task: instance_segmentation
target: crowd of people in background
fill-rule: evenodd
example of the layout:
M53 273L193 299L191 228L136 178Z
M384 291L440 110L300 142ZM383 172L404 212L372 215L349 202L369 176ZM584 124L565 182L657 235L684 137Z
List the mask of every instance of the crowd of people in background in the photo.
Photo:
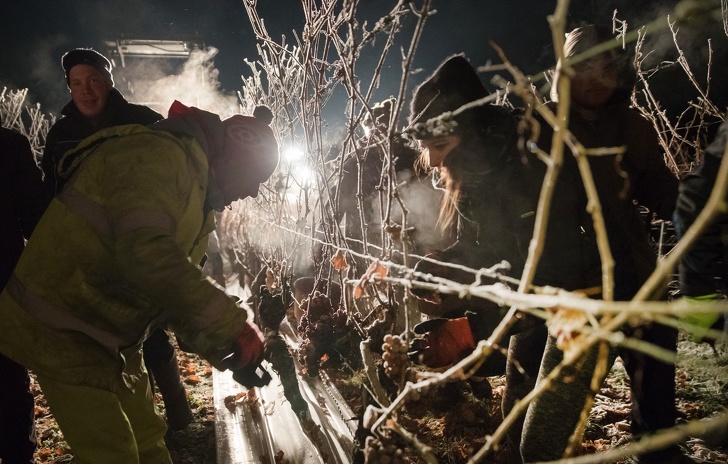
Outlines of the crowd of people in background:
M0 225L0 371L5 386L0 397L0 459L5 464L32 463L36 443L28 371L32 369L78 463L171 463L163 438L167 429L182 430L194 419L180 377L170 331L218 369L245 370L258 365L263 353L263 335L233 298L225 295L220 250L215 248L215 215L236 200L254 196L277 167L278 153L269 110L226 118L175 101L167 118L147 107L130 103L114 87L111 63L94 49L74 49L62 56L62 67L72 97L49 132L39 169L34 163L27 139L6 129L0 130ZM371 204L383 171L417 178L417 163L434 176L442 192L438 223L445 236L455 230L455 239L443 249L431 249L415 269L468 285L473 277L434 263L435 259L478 269L507 260L511 277L520 278L527 260L546 167L536 153L520 146L522 113L494 104L479 105L448 118L441 117L489 94L467 57L453 54L416 88L412 96L406 133L416 144L415 151L396 138L391 168L379 150L345 163L336 209L354 248L363 252L363 232L380 227ZM698 217L712 192L728 140L728 123L723 123L696 170L681 179L667 167L654 127L629 105L635 73L624 49L615 47L572 65L568 130L585 148L624 147L624 152L587 157L614 261L614 289L603 289L602 260L581 169L568 150L556 184L542 253L533 285L558 287L594 298L630 301L656 268L657 257L648 235L643 208L661 220L673 220L680 239ZM587 352L579 370L556 379L554 386L535 399L508 433L509 458L513 463L556 460L563 456L587 398L599 355L598 345ZM462 360L499 325L506 309L487 301L414 290L426 320L415 327L414 359L428 367L439 368ZM502 407L505 415L564 359L564 353L544 322L524 315L499 342L507 349L490 357L476 375L479 393L489 395L488 376L505 375L506 385ZM630 377L632 432L637 437L672 427L676 421L675 366L635 350L611 347L608 363L620 356ZM681 297L698 302L725 298L728 279L728 214L721 214L683 257L679 268ZM566 37L564 56L568 59L614 38L611 29L588 25L574 29ZM624 326L624 334L674 352L677 348L677 329L642 321ZM641 455L639 462L664 464L694 462L673 445ZM374 107L368 120L369 130L387 132L392 100ZM545 119L535 118L542 131L534 138L539 149L550 152L554 132ZM720 313L693 314L688 322L702 330L717 325ZM156 385L164 399L166 422L159 416L151 399ZM201 272L206 247L216 283ZM549 108L555 109L560 99L556 72ZM667 300L666 287L648 298Z

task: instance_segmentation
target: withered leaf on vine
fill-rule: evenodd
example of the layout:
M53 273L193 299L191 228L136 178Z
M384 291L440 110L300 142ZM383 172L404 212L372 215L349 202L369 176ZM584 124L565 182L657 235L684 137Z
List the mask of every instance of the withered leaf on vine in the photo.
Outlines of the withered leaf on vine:
M579 337L582 333L582 328L588 324L588 319L586 315L583 311L565 307L557 307L553 315L547 323L550 334L557 339L557 347L566 353L579 348L578 343Z
M380 279L388 275L388 268L383 265L376 259L368 268L364 275L360 279L354 289L354 298L357 299L361 298L364 294L365 288L376 279Z
M347 261L346 256L343 249L339 249L336 253L331 259L330 261L336 271L342 271L348 269L349 265Z

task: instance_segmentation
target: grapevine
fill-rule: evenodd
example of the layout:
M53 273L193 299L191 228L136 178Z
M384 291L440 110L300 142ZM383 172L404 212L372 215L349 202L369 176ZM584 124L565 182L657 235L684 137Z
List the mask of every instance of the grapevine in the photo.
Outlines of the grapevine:
M394 315L392 309L387 305L380 305L371 312L377 316L369 325L364 326L363 321L367 319L361 320L358 315L353 316L359 321L359 325L364 327L364 331L366 335L370 340L370 346L373 352L381 353L380 348L384 342L384 337L392 332L394 321Z
M308 411L308 405L301 393L298 383L295 366L293 359L286 343L282 336L276 333L271 333L266 335L266 347L265 356L279 376L283 387L285 397L289 401L291 408L299 418L305 418Z

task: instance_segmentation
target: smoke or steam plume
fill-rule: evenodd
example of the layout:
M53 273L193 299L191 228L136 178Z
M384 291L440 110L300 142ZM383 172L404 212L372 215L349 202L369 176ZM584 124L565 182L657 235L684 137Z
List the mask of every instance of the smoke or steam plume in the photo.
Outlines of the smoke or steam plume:
M415 229L409 234L414 240L418 253L425 253L432 250L442 248L446 245L437 224L442 193L434 189L430 177L418 179L411 170L398 174L398 180L400 184L398 188L400 197L408 210L408 226ZM402 210L395 201L392 213L392 220L396 223L402 223ZM378 201L374 206L378 209Z
M164 115L173 101L178 100L186 105L201 108L218 114L223 118L239 112L239 106L235 94L222 92L218 77L218 72L214 65L213 59L219 50L213 48L192 50L187 61L180 65L172 60L144 58L128 61L126 68L115 68L114 74L117 85L130 101L150 106ZM128 90L122 88L122 82L127 86Z

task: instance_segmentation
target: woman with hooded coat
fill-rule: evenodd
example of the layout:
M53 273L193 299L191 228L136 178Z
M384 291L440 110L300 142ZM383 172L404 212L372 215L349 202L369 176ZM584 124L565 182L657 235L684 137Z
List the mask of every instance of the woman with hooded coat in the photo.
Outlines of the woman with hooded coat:
M523 270L533 229L540 191L546 166L533 155L518 151L518 123L513 113L502 106L485 104L451 116L438 117L488 95L474 69L462 54L447 59L431 76L416 89L410 109L410 131L419 144L423 163L436 172L444 193L439 222L443 229L456 228L456 242L445 250L429 252L426 257L479 269L506 261L509 266L499 272L518 278ZM481 299L461 299L453 295L440 295L415 289L420 311L433 318L415 326L415 332L422 336L413 342L413 357L430 367L443 367L458 361L471 352L478 341L490 335L504 316L504 310L494 303ZM521 319L511 333L522 332L500 343L513 346L517 337L523 338L516 352L509 349L508 358L519 360L509 364L509 383L504 401L512 405L518 391L528 392L535 383L546 338L546 327L521 314ZM416 270L467 284L473 283L473 276L424 260L416 265ZM502 375L506 370L506 357L496 350L479 370L478 376ZM561 281L545 281L540 275L561 276L554 264L545 259L539 269L536 284L567 284ZM480 394L487 393L488 382L480 382L476 391ZM518 363L522 370L513 368Z

